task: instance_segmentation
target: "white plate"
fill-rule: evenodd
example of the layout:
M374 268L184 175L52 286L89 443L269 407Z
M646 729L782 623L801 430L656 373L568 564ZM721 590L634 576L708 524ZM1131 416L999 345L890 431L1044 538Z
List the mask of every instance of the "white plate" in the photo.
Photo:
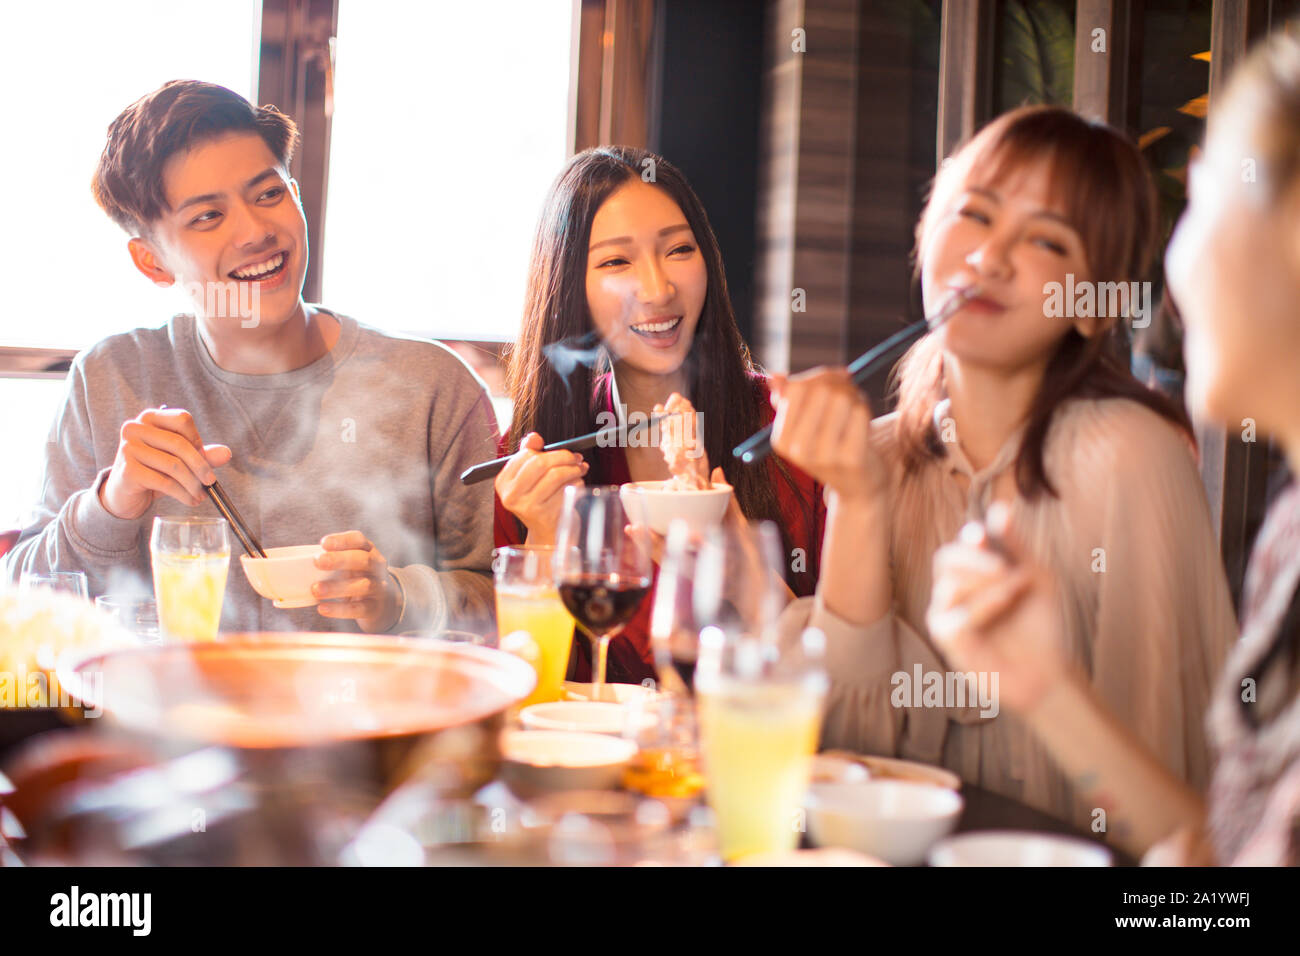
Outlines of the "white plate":
M1111 852L1102 845L1076 838L1029 832L1005 831L983 831L958 835L939 842L930 850L929 863L933 866L1027 867L1102 867L1111 865Z
M955 773L940 767L906 760L870 755L864 755L843 751L829 751L817 756L829 773L833 766L829 761L836 759L859 764L869 771L872 779L894 779L924 783L959 791L961 787L961 780Z
M541 768L584 768L626 764L636 752L636 745L631 741L600 734L532 730L526 731L507 731L502 735L501 746L503 759Z

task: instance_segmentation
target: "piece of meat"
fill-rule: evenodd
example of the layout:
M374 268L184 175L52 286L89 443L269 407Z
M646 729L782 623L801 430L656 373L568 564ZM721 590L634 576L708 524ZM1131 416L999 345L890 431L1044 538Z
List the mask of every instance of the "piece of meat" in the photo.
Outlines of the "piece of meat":
M706 490L711 487L708 462L704 447L700 418L689 400L674 392L665 404L655 406L655 413L669 415L659 423L659 438L660 448L672 477L663 485L663 489L677 491Z

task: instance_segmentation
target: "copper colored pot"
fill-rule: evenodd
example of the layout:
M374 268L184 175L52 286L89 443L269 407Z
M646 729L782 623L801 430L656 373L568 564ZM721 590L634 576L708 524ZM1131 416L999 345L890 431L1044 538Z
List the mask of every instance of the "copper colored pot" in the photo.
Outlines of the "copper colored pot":
M176 752L213 743L233 749L256 778L276 785L347 786L378 798L410 777L426 778L448 792L470 793L494 777L500 760L497 738L507 710L532 692L536 674L524 660L489 648L430 640L365 635L254 633L225 635L218 642L119 649L67 661L57 672L62 685L89 708L102 708L107 723Z

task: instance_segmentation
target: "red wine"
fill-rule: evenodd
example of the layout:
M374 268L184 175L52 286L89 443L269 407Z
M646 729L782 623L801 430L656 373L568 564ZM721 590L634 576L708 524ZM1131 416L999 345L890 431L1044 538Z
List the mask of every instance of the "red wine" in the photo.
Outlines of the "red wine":
M650 580L646 578L629 578L606 574L580 574L563 580L558 586L560 596L567 610L588 633L599 637L613 632L628 622L636 613L650 589Z
M694 691L694 686L693 682L697 662L695 658L686 658L674 656L671 661L672 665L674 669L685 685L687 691L693 695Z

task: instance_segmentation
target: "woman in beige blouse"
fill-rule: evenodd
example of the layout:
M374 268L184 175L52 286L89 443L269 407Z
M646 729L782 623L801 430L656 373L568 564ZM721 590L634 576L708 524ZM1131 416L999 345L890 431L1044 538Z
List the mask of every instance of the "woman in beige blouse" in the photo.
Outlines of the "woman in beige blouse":
M937 577L930 617L935 637L962 667L1001 669L1003 696L1096 802L1104 793L1112 824L1136 853L1177 831L1147 858L1162 863L1300 864L1300 487L1294 482L1274 503L1254 547L1243 597L1243 634L1219 678L1208 720L1217 759L1207 801L1170 775L1151 754L1152 741L1140 732L1061 655L1060 570L1038 565L1031 548L1019 546L1004 514L990 512L989 525L1009 539L1008 560L986 548L983 529L973 525L936 557ZM1300 40L1280 34L1250 56L1210 114L1206 148L1192 171L1189 204L1168 251L1166 274L1185 320L1189 402L1206 417L1226 423L1231 437L1248 424L1278 438L1295 474L1300 474L1300 103ZM1137 643L1145 637L1139 618L1113 638Z
M1007 502L1029 555L1057 572L1063 588L1061 642L1065 655L1088 676L1094 691L1175 775L1200 789L1210 772L1203 721L1210 685L1235 634L1234 617L1184 415L1134 380L1112 354L1118 303L1083 299L1091 283L1135 282L1144 276L1154 248L1156 216L1154 190L1137 150L1116 132L1058 108L1025 108L995 120L943 167L917 229L918 266L927 313L937 312L954 293L976 285L980 291L939 330L924 337L900 363L898 412L876 420L843 370L819 370L779 382L773 447L828 487L828 521L817 596L791 604L782 623L790 635L811 624L825 631L832 684L821 744L942 764L970 781L1082 825L1093 823L1096 803L1078 800L1081 781L1070 780L1020 717L999 705L999 672L977 674L969 687L932 644L925 627L934 552L994 501ZM1133 295L1133 313L1150 303Z

